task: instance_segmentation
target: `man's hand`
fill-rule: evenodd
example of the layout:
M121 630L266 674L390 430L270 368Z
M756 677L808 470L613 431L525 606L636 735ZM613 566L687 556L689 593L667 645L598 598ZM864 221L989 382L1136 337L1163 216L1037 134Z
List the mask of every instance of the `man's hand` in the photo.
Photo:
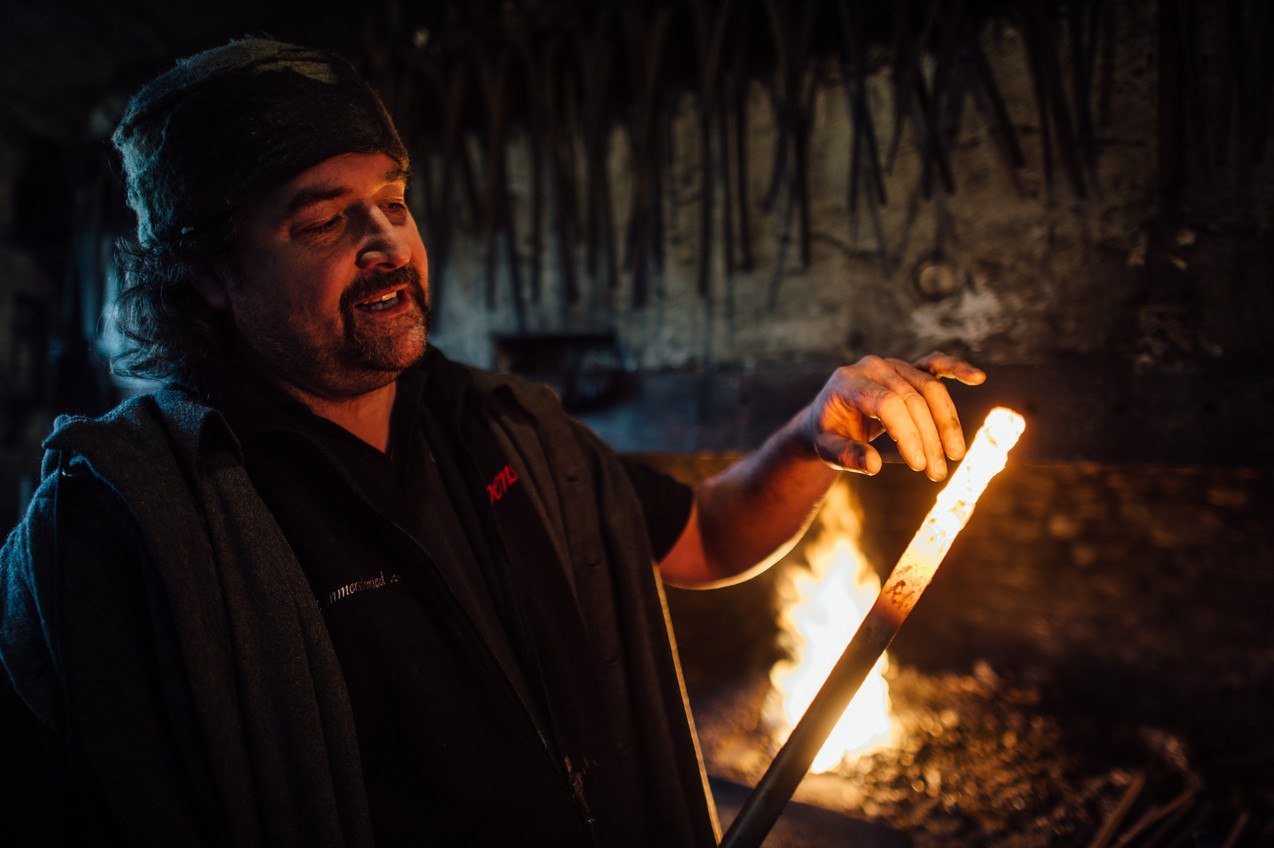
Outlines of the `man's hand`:
M659 566L664 578L682 586L720 585L745 578L779 559L801 535L840 468L874 475L882 466L881 456L868 442L887 431L910 466L937 481L947 475L945 456L958 461L966 451L957 411L940 379L952 378L973 386L986 381L984 372L956 358L935 352L913 364L871 356L835 372L811 405L800 412L753 453L697 487L695 505L680 539Z
M986 373L961 360L936 351L913 364L898 359L867 356L853 365L841 367L832 376L809 408L806 430L818 456L834 468L875 475L883 465L879 452L868 443L885 431L897 442L901 456L913 470L924 470L932 481L942 480L948 472L944 456L957 461L965 454L965 444L956 409L940 378L952 378L971 386L985 382Z
M871 474L880 471L880 454L869 442L882 433L889 433L907 465L937 481L947 476L947 457L957 460L964 456L964 437L955 406L940 378L952 378L973 387L986 380L986 374L968 363L942 353L933 353L911 365L901 360L866 356L856 363L837 369L809 408L806 432L820 458L836 469Z

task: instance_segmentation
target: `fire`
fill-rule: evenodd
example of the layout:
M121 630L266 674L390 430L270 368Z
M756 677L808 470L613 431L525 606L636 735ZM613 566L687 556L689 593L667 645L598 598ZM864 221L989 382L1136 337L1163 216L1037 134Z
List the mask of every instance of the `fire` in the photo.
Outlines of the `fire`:
M850 504L848 487L834 487L820 515L822 534L809 548L810 577L792 580L796 600L784 615L795 645L791 662L776 664L770 678L782 704L781 733L789 736L841 658L842 646L857 640L861 623L865 637L858 651L879 640L880 660L865 680L811 765L813 772L832 771L846 758L888 738L890 725L888 696L884 679L885 648L924 591L991 479L1005 467L1007 456L1025 429L1024 419L1010 409L993 409L946 486L938 494L934 505L882 587L856 546L859 530L859 513ZM851 643L844 656L849 659L855 646Z
M771 672L772 693L769 707L776 737L783 739L802 716L879 593L881 585L879 577L859 549L860 511L847 484L841 481L830 490L819 517L819 535L804 549L810 571L789 572L787 585L782 590L786 602L780 620L791 647L789 660L777 662ZM889 662L883 654L815 759L811 771L824 772L835 770L843 761L887 743L891 730L887 683L884 676Z

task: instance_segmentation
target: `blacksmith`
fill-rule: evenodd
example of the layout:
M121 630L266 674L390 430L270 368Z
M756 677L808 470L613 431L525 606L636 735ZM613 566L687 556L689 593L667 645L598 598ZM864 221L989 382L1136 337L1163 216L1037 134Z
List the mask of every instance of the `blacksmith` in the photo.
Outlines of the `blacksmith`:
M268 846L528 845L714 846L715 826L664 614L660 581L703 586L739 579L773 561L802 530L840 467L875 474L881 463L869 440L887 431L911 467L939 480L965 449L958 418L940 377L981 382L978 369L937 353L914 365L871 357L836 371L818 397L752 455L694 490L616 456L538 385L452 363L430 347L427 251L405 200L409 157L383 105L349 63L328 53L252 38L194 55L147 85L132 100L114 136L139 228L124 253L128 285L120 304L121 327L134 346L124 365L169 387L126 402L101 419L61 418L48 440L43 483L0 557L0 681L5 783L0 837L27 843Z

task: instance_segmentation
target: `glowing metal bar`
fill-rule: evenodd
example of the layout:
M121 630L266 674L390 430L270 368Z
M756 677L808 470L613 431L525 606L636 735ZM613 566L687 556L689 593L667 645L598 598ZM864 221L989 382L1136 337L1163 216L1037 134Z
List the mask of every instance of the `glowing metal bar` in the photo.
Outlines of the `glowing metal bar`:
M969 520L978 499L992 478L1004 468L1008 453L1024 432L1025 422L1019 414L1004 408L993 408L959 465L883 586L876 601L833 670L723 838L721 848L759 848L867 674L890 643L924 591L959 532Z

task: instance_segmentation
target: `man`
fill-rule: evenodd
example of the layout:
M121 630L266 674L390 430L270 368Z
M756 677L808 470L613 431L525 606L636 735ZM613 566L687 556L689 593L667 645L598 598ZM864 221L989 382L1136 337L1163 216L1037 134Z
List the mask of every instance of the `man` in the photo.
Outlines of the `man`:
M115 135L139 223L120 320L133 342L132 370L172 381L164 391L127 402L101 420L63 419L48 440L44 483L0 557L0 659L4 663L8 822L20 839L180 845L715 845L715 827L666 625L658 577L687 586L735 581L778 557L801 531L840 467L875 474L882 461L868 441L888 431L911 466L938 480L965 450L955 410L938 376L981 382L978 369L937 353L915 366L871 357L836 372L817 398L758 451L694 491L615 456L538 386L453 364L429 347L427 254L404 198L408 156L380 102L348 63L328 53L250 39L190 57L134 97Z

